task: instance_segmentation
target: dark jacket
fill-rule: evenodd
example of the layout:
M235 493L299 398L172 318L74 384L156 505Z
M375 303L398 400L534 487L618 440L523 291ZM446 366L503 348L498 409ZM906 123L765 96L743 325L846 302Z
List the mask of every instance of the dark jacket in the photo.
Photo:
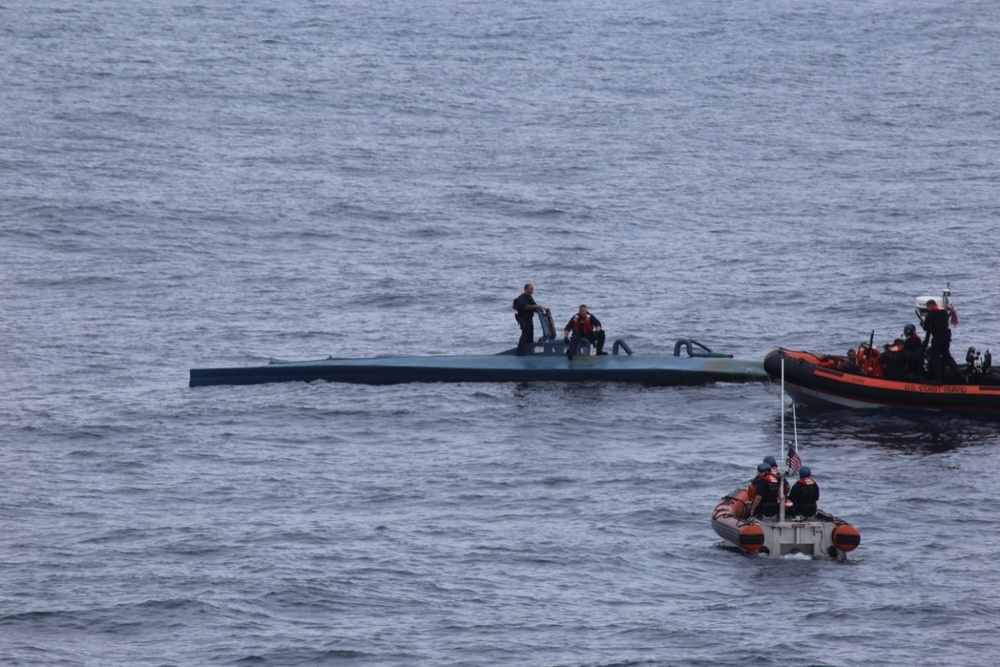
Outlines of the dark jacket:
M950 311L946 309L938 307L927 311L923 323L924 330L930 333L931 337L935 339L940 337L941 339L950 341L950 330L949 325Z
M807 477L799 480L793 485L788 495L788 500L792 501L794 513L808 518L814 516L817 510L817 503L820 496L819 487L813 479Z
M883 366L883 376L889 379L898 379L902 377L905 371L905 361L903 355L904 340L896 339L892 345L887 345L884 351L879 357L879 364Z
M904 339L902 353L906 373L917 374L923 372L924 358L924 351L922 339L915 333L909 335Z
M768 472L758 478L756 489L756 497L761 498L755 514L758 516L775 516L778 512L778 499L780 487L780 483L777 477Z
M519 323L531 320L536 309L532 307L537 305L532 296L522 293L513 301L513 307L515 310L515 317Z

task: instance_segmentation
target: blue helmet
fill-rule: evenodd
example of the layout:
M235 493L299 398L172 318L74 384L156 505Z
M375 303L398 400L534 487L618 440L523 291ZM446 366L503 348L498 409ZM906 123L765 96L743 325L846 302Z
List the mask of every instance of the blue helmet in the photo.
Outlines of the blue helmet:
M811 469L807 466L802 466L799 471L800 478L804 478L811 477Z
M764 457L763 462L767 464L771 467L776 467L777 463L774 457L769 455L769 456Z
M903 329L904 335L908 335L912 334L916 332L916 328L914 324L906 324Z
M763 473L770 471L771 467L769 464L762 462L757 467L758 472Z

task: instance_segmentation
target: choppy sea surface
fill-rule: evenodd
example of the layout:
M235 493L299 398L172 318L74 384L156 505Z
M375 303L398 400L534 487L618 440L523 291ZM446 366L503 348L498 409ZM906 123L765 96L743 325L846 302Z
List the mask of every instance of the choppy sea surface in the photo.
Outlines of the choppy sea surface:
M913 299L950 287L961 316L953 350L999 348L1000 4L983 0L735 1L232 2L38 1L0 5L0 664L29 665L816 666L994 665L998 651L1000 422L952 416L798 410L799 449L822 487L822 505L860 528L863 543L848 562L743 557L721 543L709 525L713 505L780 447L782 403L776 389L763 383L674 388L541 384L356 386L319 383L189 389L188 369L341 356L495 352L514 346L518 333L509 305L527 280L561 325L582 301L639 353L670 353L676 338L691 337L741 358L759 358L778 345L838 353L870 337L890 341L913 316Z

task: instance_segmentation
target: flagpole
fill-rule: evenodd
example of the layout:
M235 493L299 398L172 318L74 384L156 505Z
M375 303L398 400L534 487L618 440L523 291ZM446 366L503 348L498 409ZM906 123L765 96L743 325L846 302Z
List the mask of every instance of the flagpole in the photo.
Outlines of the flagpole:
M793 442L794 450L795 454L798 454L797 437L797 422L796 407L794 402L792 406L793 410Z
M781 392L780 396L781 406L781 449L779 452L779 460L784 453L785 443L784 445L785 433L785 394L784 390L785 372L784 357L781 360Z
M785 444L785 394L784 390L785 374L785 370L784 357L781 361L781 448L779 452L779 462L784 454ZM780 477L778 481L779 487L779 522L783 523L785 521L784 484L784 479Z

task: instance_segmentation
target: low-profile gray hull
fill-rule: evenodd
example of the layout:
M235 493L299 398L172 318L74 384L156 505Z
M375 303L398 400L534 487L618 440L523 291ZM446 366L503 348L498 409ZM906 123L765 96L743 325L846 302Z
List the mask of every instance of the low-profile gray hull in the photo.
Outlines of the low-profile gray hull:
M766 380L762 362L734 359L727 356L632 355L612 354L602 356L581 354L570 360L560 350L517 356L512 350L493 355L392 357L363 359L330 358L316 361L277 362L251 367L190 369L190 386L257 384L277 382L312 382L317 380L378 385L420 382L625 382L649 385L676 385L721 382L745 382Z

